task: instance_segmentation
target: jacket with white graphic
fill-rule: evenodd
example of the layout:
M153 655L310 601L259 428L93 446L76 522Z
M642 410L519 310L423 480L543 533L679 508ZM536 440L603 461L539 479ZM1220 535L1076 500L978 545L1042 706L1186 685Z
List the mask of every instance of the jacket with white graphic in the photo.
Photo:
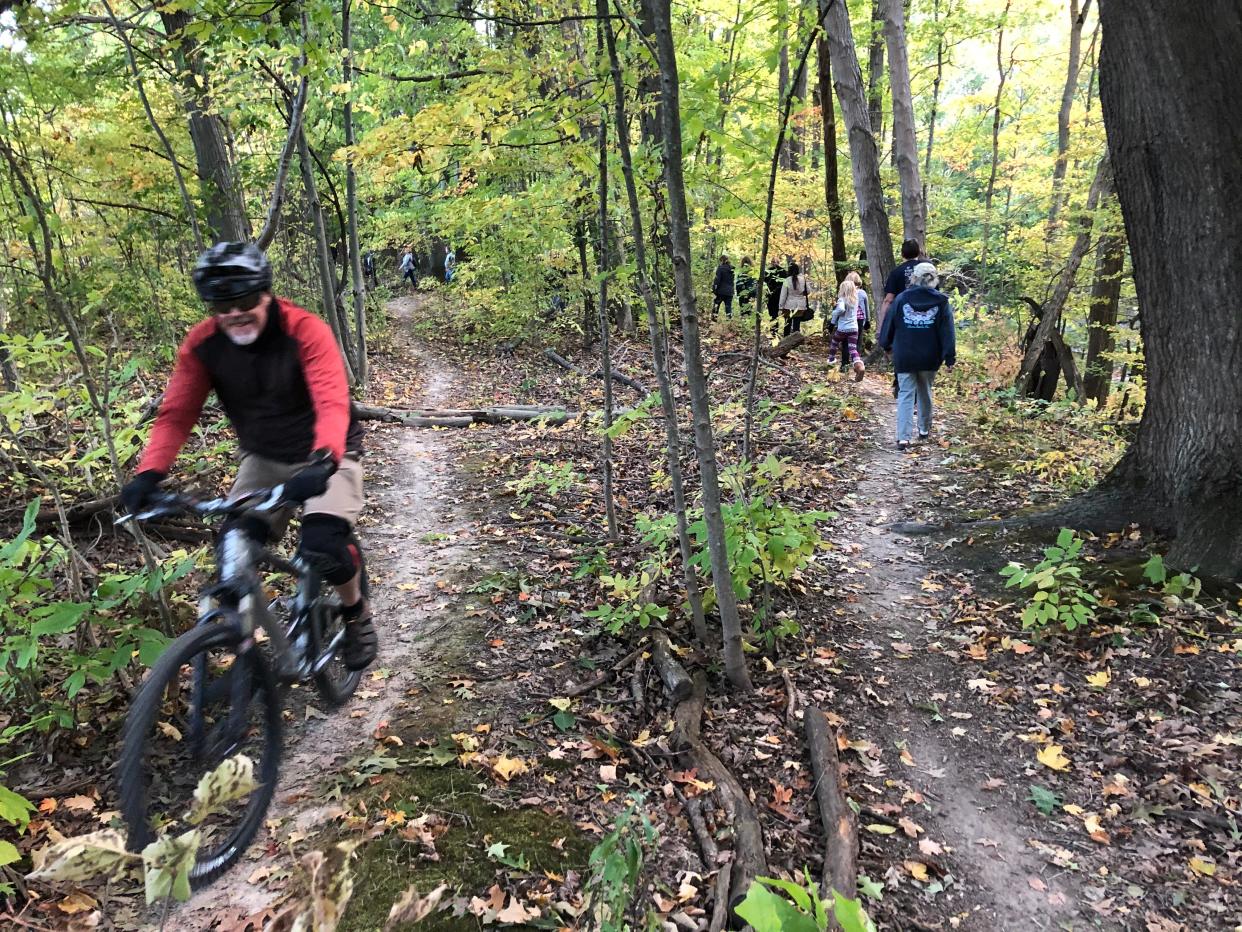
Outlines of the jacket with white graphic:
M907 288L894 299L884 319L878 341L882 349L892 352L894 371L900 373L938 370L942 363L951 366L955 364L956 358L954 318L947 296L932 288L920 286Z

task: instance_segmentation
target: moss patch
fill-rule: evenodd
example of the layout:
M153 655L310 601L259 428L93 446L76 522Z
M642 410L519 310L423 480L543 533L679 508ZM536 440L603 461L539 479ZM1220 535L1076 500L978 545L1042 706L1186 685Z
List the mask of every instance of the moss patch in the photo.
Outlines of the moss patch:
M416 767L391 775L374 788L373 805L405 811L414 817L431 811L446 819L450 827L434 842L439 861L427 861L419 844L402 839L395 830L359 848L354 867L355 890L340 932L369 932L382 927L392 903L412 884L423 894L445 882L456 895L482 895L508 869L487 856L488 846L499 841L509 846L505 854L510 858L524 857L532 873L541 874L544 870L563 875L569 869L584 870L593 843L566 818L535 807L502 809L478 788L486 778L474 772L451 767ZM479 929L479 920L470 914L457 919L442 911L419 923L418 928L427 932L462 932Z

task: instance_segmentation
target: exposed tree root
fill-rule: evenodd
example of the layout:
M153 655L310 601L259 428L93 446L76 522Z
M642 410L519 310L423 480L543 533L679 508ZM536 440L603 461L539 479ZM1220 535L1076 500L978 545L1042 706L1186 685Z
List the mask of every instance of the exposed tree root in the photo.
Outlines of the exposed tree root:
M734 842L729 906L732 910L743 900L754 878L768 873L760 822L745 790L735 776L700 739L700 728L706 693L706 675L700 670L694 675L692 695L677 706L674 712L673 744L680 754L683 766L696 768L700 774L713 781L722 804L731 824Z

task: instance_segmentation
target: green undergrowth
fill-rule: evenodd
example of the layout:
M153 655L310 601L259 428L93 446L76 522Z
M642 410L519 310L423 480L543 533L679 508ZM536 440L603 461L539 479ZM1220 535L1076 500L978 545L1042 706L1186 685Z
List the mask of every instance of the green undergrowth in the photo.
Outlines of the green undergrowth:
M423 894L446 882L455 896L485 896L489 887L500 880L506 868L488 855L488 848L498 842L507 845L507 860L524 860L528 871L541 876L545 870L562 876L569 870L585 871L592 844L566 817L549 813L538 807L504 808L486 795L487 780L476 773L452 767L416 767L388 776L374 788L372 798L376 806L408 813L412 818L431 811L447 822L449 828L435 839L436 860L427 859L425 849L392 831L359 848L354 866L355 890L340 932L368 932L382 927L392 903L412 884ZM457 919L449 910L430 915L417 926L426 932L463 932L477 929L479 920L469 913Z

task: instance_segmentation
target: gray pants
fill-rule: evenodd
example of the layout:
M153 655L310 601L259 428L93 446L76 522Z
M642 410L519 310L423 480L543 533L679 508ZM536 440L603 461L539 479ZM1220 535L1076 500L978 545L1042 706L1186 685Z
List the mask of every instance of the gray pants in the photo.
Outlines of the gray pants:
M920 371L922 372L897 373L898 385L896 437L898 442L914 440L915 405L917 400L918 433L930 433L932 419L932 386L936 371Z

